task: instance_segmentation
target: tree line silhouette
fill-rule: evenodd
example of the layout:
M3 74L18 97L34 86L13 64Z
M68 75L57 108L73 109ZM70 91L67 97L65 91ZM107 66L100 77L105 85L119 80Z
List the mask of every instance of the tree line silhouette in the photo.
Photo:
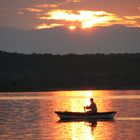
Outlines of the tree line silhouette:
M11 53L0 51L0 91L37 91L48 90L71 89L140 89L140 53L132 54L85 54L81 55L75 54L60 55L44 54L25 54Z

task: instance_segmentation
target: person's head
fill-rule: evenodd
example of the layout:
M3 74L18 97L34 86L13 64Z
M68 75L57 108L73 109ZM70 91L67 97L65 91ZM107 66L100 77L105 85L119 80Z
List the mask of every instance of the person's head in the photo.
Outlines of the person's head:
M93 98L90 98L90 102L93 102Z

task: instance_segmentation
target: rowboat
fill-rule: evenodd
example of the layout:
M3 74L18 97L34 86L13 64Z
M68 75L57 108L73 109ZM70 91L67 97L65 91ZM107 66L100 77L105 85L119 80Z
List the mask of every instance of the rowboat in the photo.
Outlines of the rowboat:
M108 119L106 120L110 119L114 119L114 117L116 113L115 111L107 112L99 112L95 113L89 112L69 112L67 111L63 112L59 111L55 111L55 112L59 117L61 120L89 120L96 119L94 120L106 119L104 120Z

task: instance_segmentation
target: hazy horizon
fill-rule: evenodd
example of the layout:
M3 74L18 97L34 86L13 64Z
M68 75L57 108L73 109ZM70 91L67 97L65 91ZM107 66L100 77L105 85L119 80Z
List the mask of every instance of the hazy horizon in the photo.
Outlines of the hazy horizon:
M104 54L113 53L136 53L140 52L140 38L139 40L140 34L140 28L136 27L126 27L122 25L111 25L113 26L103 27L98 27L90 29L83 30L81 29L72 31L65 27L60 27L50 28L38 30L39 29L33 30L26 30L10 28L3 27L2 29L0 26L0 50L5 50L3 51L22 53L28 54L33 53L41 53L62 54L68 54L72 53L77 54L85 54L106 53Z

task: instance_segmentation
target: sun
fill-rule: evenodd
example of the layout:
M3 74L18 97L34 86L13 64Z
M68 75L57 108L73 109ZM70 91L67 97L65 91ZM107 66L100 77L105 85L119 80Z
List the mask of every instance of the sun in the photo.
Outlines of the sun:
M73 26L69 26L67 27L71 30L74 30L78 27L71 25Z

